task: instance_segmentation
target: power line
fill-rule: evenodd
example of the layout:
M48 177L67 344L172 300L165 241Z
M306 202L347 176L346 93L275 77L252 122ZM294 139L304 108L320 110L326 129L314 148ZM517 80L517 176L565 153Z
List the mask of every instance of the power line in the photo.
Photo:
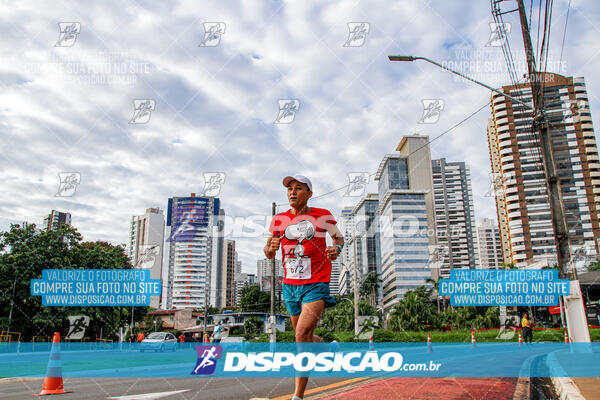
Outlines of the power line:
M570 8L571 0L569 0L566 17L564 29L563 33L563 37L562 41L560 57L560 62L562 63L563 52L566 34L569 17Z

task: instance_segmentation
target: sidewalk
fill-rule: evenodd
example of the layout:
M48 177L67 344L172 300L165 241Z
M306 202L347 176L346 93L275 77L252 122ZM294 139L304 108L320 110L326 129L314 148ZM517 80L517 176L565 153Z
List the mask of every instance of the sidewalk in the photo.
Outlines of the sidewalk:
M339 392L332 395L310 397L306 399L335 400L387 400L403 398L414 400L439 399L452 400L467 399L512 400L517 383L517 378L384 378L367 383L349 390L343 389Z
M561 400L591 400L600 399L600 377L575 377L569 378L562 368L562 366L580 362L585 359L594 360L598 359L598 353L588 353L590 354L580 353L558 352L548 356L548 365L551 373L555 376L559 376L559 378L552 378L555 389Z

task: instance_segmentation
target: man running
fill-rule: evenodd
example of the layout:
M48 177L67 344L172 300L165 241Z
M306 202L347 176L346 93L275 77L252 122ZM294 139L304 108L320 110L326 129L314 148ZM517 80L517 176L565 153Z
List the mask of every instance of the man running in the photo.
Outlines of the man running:
M335 219L328 210L308 206L307 203L312 195L312 183L307 177L300 175L284 177L283 184L287 189L288 199L291 209L274 216L269 229L271 234L264 249L265 256L269 259L274 258L281 244L282 251L282 262L285 269L282 292L285 303L290 315L297 343L312 342L322 342L321 338L313 334L324 308L335 305L335 301L328 290L331 274L331 260L335 260L341 252L344 244L343 236L337 227ZM309 377L295 377L296 390L292 400L302 400ZM326 231L332 237L333 246L326 246Z

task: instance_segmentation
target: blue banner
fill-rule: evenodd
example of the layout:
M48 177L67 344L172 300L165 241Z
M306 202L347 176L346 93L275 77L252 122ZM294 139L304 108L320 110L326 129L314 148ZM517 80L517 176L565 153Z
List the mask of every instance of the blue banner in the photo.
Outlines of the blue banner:
M161 294L161 279L150 279L150 270L100 269L54 269L42 271L42 279L33 279L30 283L30 292L32 296L42 296L42 306L150 306L151 296L157 296Z
M450 297L451 306L554 306L558 304L560 296L565 296L569 294L569 280L558 279L558 272L554 270L540 270L523 269L519 270L451 270L451 279L439 279L439 295Z
M196 377L200 379L214 377L292 377L301 374L317 377L395 376L404 377L538 377L561 376L600 377L599 343L537 343L521 346L516 343L481 343L474 347L469 343L435 343L430 347L425 343L377 343L372 347L366 343L307 343L303 344L287 343L220 343L216 344L143 342L139 343L60 343L62 371L64 377ZM45 376L52 343L1 343L0 348L0 376L7 377ZM531 362L534 358L542 362Z

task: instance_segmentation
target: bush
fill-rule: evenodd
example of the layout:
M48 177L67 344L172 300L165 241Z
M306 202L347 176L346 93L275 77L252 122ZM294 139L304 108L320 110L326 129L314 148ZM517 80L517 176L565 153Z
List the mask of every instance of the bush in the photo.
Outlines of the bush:
M317 328L314 334L322 338L324 342L331 342L336 339L332 332L326 329L322 328Z
M375 329L373 333L373 341L376 342L394 342L395 340L396 335L392 331L380 329Z

